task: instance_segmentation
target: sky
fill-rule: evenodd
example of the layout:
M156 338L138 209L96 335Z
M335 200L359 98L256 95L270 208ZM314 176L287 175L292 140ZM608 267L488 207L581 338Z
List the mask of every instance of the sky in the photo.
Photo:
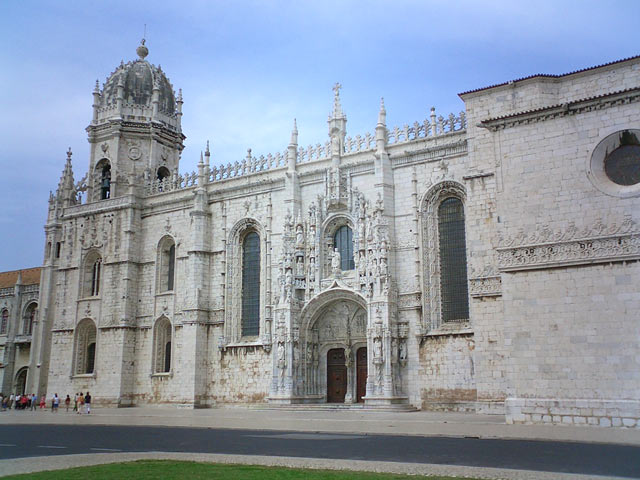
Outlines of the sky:
M73 152L73 168L77 181L88 169L89 153L86 130L92 115L92 91L97 78L101 85L122 60L132 60L146 28L147 61L161 66L176 89L183 89L183 132L187 137L180 165L181 173L193 171L207 140L211 142L212 164L241 160L249 147L258 155L285 151L295 117L301 146L328 141L327 119L332 107L332 86L340 81L342 106L347 116L347 136L374 131L381 96L385 100L388 128L426 119L432 106L443 116L465 109L457 93L539 73L560 74L640 54L640 16L637 0L579 1L430 1L348 1L203 1L64 1L0 0L0 229L0 272L41 265L49 190L56 190L69 146Z

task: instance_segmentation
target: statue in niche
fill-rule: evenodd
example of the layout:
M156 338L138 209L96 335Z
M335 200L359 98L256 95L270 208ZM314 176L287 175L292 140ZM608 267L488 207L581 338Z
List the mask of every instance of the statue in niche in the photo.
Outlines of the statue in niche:
M311 283L315 282L315 257L311 256L310 259L308 270L308 278L310 283Z
M331 262L332 269L332 273L335 275L339 275L341 271L341 257L340 253L337 248L334 248L334 249Z
M382 358L382 346L381 337L374 337L373 341L374 351L374 359L379 359L381 362Z
M296 268L296 275L300 276L304 276L304 266L303 257L297 257Z
M400 364L404 366L406 364L407 360L407 349L406 340L402 339L401 339L399 343L399 349L398 356Z
M304 244L304 235L303 228L301 224L297 224L299 225L296 228L296 248L302 248Z
M386 257L382 257L381 256L379 270L380 268L380 275L385 278L388 274L388 268L387 261Z

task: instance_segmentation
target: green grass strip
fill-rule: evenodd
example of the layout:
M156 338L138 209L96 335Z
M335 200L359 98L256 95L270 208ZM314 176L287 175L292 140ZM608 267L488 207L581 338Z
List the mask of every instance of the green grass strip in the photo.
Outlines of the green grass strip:
M166 460L140 460L131 462L100 465L9 476L4 479L57 480L74 480L133 479L137 480L178 479L198 480L202 479L231 480L268 480L272 479L285 480L331 480L348 479L361 480L404 479L455 480L456 477L401 475L380 473L303 469L249 465L204 463Z

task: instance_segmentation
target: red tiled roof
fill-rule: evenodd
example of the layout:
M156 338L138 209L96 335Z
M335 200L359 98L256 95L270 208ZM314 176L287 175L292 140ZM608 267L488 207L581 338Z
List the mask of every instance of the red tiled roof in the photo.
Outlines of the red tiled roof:
M583 72L616 64L640 58L640 55L630 57L610 62L595 66L585 68L562 74L535 74L506 82L467 91L457 94L460 96L481 91L490 89L533 78L559 78Z
M33 267L33 268L4 272L0 272L0 288L4 288L13 287L16 283L18 279L18 274L22 272L22 284L25 285L39 284L41 268L39 267Z

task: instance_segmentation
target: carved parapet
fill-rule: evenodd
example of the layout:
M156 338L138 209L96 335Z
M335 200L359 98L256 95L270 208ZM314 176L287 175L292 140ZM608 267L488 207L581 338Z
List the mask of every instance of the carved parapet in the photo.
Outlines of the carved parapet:
M491 276L489 277L477 277L469 279L469 292L470 296L475 298L497 296L502 296L502 291L501 276Z

